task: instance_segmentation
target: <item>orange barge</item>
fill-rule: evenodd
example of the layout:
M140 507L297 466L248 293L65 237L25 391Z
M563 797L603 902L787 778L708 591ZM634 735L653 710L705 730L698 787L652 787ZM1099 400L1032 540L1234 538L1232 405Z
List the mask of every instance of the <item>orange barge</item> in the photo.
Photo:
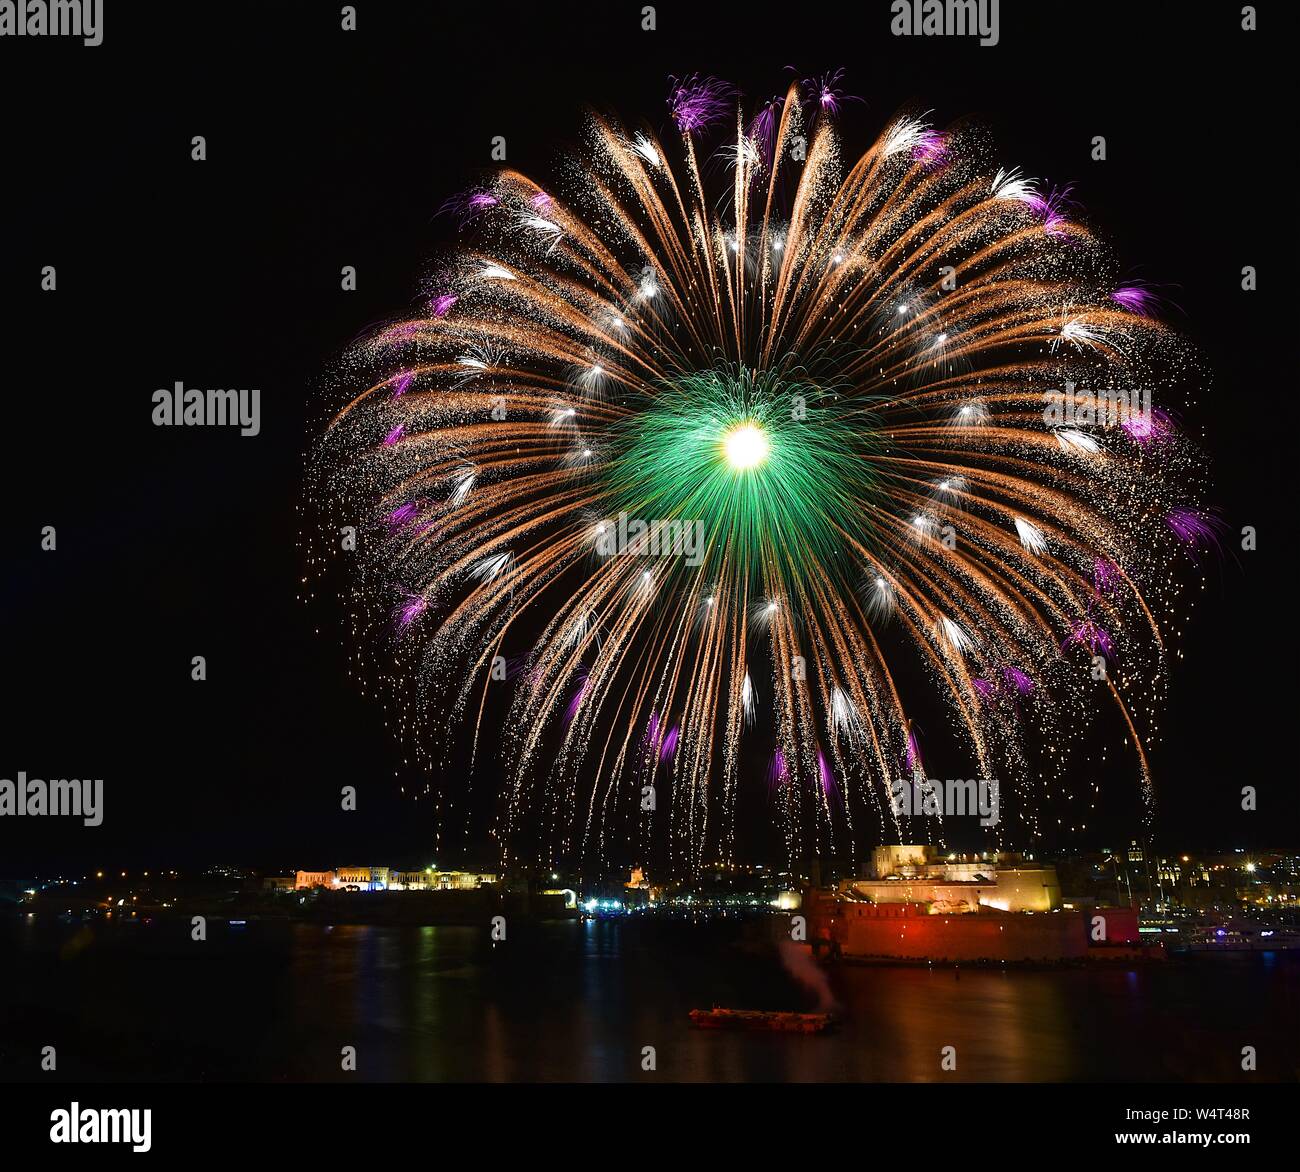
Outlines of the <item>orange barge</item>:
M714 1006L711 1010L693 1009L689 1014L692 1024L700 1029L725 1029L758 1030L805 1033L810 1034L824 1032L832 1027L835 1019L832 1014L727 1009Z

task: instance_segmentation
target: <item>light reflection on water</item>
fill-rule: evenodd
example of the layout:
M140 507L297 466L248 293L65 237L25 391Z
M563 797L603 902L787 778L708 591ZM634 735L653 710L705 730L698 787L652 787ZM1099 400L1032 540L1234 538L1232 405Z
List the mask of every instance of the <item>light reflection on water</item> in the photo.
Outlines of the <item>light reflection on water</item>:
M14 1055L53 1036L60 1039L60 1077L70 1079L534 1081L907 1081L1238 1080L1242 1044L1260 1047L1260 1079L1296 1079L1300 958L1278 955L1200 958L1130 969L1001 971L839 966L829 972L846 1017L838 1033L820 1036L694 1031L687 1020L689 1009L714 1005L807 1010L809 998L787 975L761 929L746 936L738 926L602 921L592 923L510 924L507 942L492 945L485 928L258 925L236 932L217 924L206 945L195 945L180 924L80 929L22 923L0 925L11 961L4 968L0 1034L16 1041L0 1055L0 1078L20 1078ZM339 1055L346 1044L358 1048L358 1074L343 1074ZM957 1070L940 1072L940 1051L955 1046ZM655 1047L656 1071L641 1070L645 1046Z

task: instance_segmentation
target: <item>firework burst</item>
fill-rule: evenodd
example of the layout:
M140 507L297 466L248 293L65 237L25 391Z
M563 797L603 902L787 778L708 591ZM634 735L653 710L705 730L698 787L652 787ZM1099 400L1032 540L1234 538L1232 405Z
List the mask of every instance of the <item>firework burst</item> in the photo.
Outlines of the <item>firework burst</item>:
M674 81L669 99L675 142L593 115L563 194L509 170L449 206L474 234L427 295L428 315L382 328L355 355L371 382L335 416L322 448L321 504L376 518L361 593L397 638L394 680L403 733L422 744L457 715L473 729L476 759L500 742L507 776L499 835L507 847L526 836L536 857L635 857L658 834L685 868L730 852L743 760L768 762L769 799L794 862L830 851L843 858L892 819L886 796L898 771L922 768L897 661L919 663L972 754L972 772L1028 788L1024 734L1050 745L1054 769L1099 702L1118 704L1145 789L1148 759L1131 712L1155 713L1163 653L1160 625L1177 598L1165 562L1183 545L1204 549L1215 529L1185 488L1194 459L1166 413L1151 444L1143 424L1054 426L1044 420L1043 397L1069 384L1134 390L1180 386L1192 364L1145 297L1115 285L1115 266L1076 214L1070 195L996 164L978 131L900 115L857 160L846 162L834 122L839 73L746 112L733 89L709 77ZM1149 665L1120 679L1095 669L1098 661ZM494 668L508 654L526 663L507 683Z

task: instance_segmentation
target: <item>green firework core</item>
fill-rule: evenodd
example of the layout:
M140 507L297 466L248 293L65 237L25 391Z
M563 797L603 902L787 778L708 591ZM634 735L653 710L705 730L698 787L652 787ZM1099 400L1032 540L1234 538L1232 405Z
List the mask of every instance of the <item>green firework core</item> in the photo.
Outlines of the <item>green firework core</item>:
M615 430L613 458L607 464L606 485L612 510L645 521L700 523L705 554L700 568L707 575L718 573L726 560L738 574L765 588L789 588L847 562L847 539L865 543L869 535L868 515L879 484L872 459L876 433L869 413L819 386L743 369L736 371L705 371L674 378Z

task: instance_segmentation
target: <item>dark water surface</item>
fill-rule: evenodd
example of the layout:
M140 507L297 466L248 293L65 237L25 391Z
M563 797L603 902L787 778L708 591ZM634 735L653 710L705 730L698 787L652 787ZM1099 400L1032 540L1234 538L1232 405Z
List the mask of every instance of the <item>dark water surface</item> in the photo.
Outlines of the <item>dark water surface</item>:
M763 925L620 922L510 924L508 942L492 946L484 929L211 923L208 942L192 943L185 923L71 926L14 919L0 924L0 1079L276 1081L382 1080L973 1081L1295 1080L1300 1073L1300 957L1274 954L1190 958L1128 969L1006 971L836 966L826 971L846 1018L839 1032L822 1036L701 1032L688 1026L688 1010L718 1004L747 1008L811 1009L814 999L784 969ZM57 1075L39 1074L40 1049L57 1047ZM1257 1047L1259 1074L1241 1072L1241 1048ZM340 1050L357 1048L358 1074L342 1073ZM940 1072L940 1050L956 1046L957 1071ZM655 1047L657 1071L641 1071L645 1046Z

